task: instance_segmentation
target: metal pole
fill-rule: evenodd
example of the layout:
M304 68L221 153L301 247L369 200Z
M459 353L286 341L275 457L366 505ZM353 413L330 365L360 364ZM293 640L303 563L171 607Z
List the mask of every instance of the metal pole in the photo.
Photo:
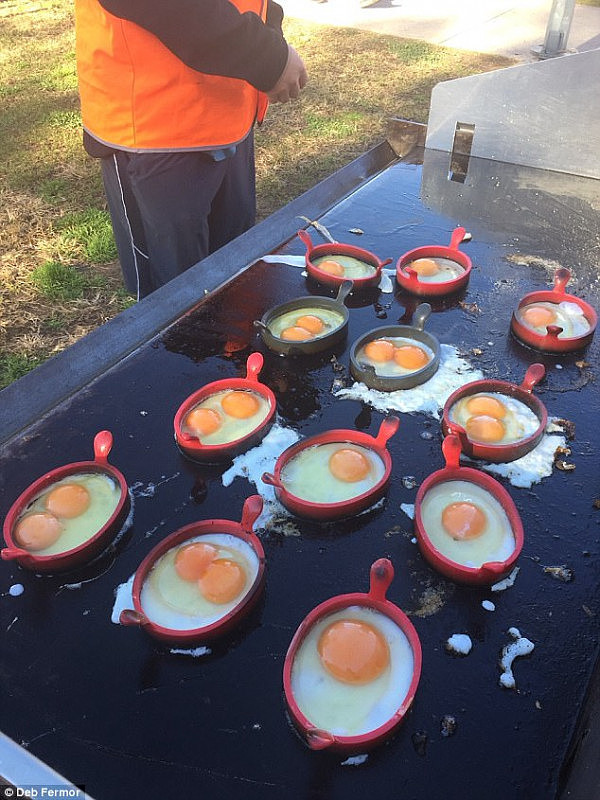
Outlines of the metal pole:
M552 8L550 14L547 26L544 44L532 49L532 52L541 59L549 58L561 55L566 52L568 38L575 7L575 0L553 0Z

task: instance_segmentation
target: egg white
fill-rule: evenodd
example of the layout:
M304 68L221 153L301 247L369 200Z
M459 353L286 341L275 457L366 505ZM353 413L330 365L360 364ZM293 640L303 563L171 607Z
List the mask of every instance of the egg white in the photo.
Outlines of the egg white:
M235 441L249 434L262 424L270 412L271 404L268 399L259 393L247 390L259 403L256 413L247 418L237 418L226 414L221 404L223 397L233 391L241 390L226 389L209 396L189 409L182 421L182 430L198 438L202 445L220 445ZM197 408L204 408L217 411L221 417L222 423L220 427L211 434L199 436L194 430L186 425L187 415Z
M506 409L506 415L500 420L505 427L505 435L498 441L488 443L494 445L516 443L525 439L534 434L540 426L540 420L528 406L511 396L495 392L479 392L461 397L449 410L449 419L466 429L467 420L474 415L467 409L467 403L474 398L482 396L494 398L502 403Z
M584 335L590 330L591 326L579 305L568 301L563 301L557 304L548 302L537 302L525 305L518 309L516 313L517 320L527 328L541 335L547 335L547 326L534 326L527 322L523 315L526 310L532 307L541 307L546 308L554 313L556 318L552 324L559 326L563 329L558 336L559 339L578 337Z
M396 347L408 345L413 345L418 347L426 353L428 359L427 363L420 367L413 369L403 367L397 363L393 358L387 362L377 362L367 356L365 352L366 345L358 350L356 357L359 364L365 364L373 367L377 376L388 377L399 376L411 374L425 368L431 362L434 357L434 353L427 345L420 341L413 339L402 337L381 337L390 342Z
M509 558L515 550L516 542L510 521L499 501L481 486L468 481L454 480L436 484L425 494L421 506L421 520L426 533L433 546L443 555L455 563L470 567L477 568L488 562L502 562ZM469 502L480 508L486 516L487 523L480 537L468 540L455 540L444 528L442 522L442 513L447 506L458 502Z
M26 510L17 520L17 524L25 517L34 512L47 511L45 504L47 496L55 489L66 484L77 484L86 488L90 496L89 506L82 514L73 518L58 517L62 526L62 531L56 542L46 548L34 551L36 556L54 555L66 552L81 545L95 535L108 521L116 509L121 497L121 489L119 484L107 475L98 473L77 473L60 480L48 487L29 504Z
M326 261L334 261L341 265L344 269L344 275L338 277L347 278L363 278L371 276L375 274L376 268L370 264L351 256L335 254L320 257L312 260L312 263L318 267L321 262Z
M291 674L291 688L293 696L302 713L315 727L326 730L337 736L355 736L365 734L383 725L394 715L405 699L412 680L414 665L414 656L408 639L401 629L392 619L372 608L360 606L350 606L318 620L304 638L294 657ZM324 629L333 622L345 619L355 619L367 623L382 633L388 645L390 653L390 664L377 678L369 683L360 685L347 684L336 679L323 667L317 648L319 638Z
M370 490L385 476L385 465L380 456L372 450L349 442L334 442L306 447L284 465L280 474L281 481L288 492L303 500L316 503L331 503L342 502L358 496ZM338 479L331 472L328 465L331 454L340 449L350 449L361 453L369 460L371 467L369 474L363 479L355 482L346 482Z
M444 283L455 279L465 272L465 268L454 260L442 257L430 257L424 256L414 261L425 259L435 262L439 268L438 272L432 275L426 275L418 274L418 278L419 282L428 283ZM405 270L415 262L409 262L402 268Z
M310 341L321 338L329 334L343 324L344 318L340 313L330 309L317 307L313 308L307 307L287 312L274 318L269 324L269 329L274 336L281 338L281 334L284 330L297 324L297 320L303 316L310 315L316 316L322 320L324 324L324 328L320 333L314 334L312 338L306 341Z
M213 623L224 617L243 600L253 585L259 570L259 559L252 547L247 543L237 537L227 534L214 533L192 538L172 548L159 558L144 581L140 594L140 600L144 613L152 622L167 628L177 630L186 630L204 627ZM182 547L195 542L210 544L219 549L216 558L226 558L236 562L244 569L246 580L241 593L227 604L216 604L209 601L201 594L196 581L186 581L179 576L175 568L175 560L178 550Z

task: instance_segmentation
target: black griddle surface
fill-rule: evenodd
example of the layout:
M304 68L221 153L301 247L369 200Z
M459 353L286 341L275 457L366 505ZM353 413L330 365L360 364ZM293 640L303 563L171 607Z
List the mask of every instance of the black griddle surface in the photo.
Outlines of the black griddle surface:
M151 800L195 794L211 800L266 800L283 797L334 800L372 796L425 800L440 798L553 798L560 770L598 650L600 512L592 505L599 491L597 363L599 335L585 353L549 357L519 346L509 335L510 314L523 294L552 285L552 260L575 270L569 289L599 309L598 236L592 204L584 200L590 181L492 164L477 185L439 186L454 193L444 214L428 182L420 198L422 165L396 163L321 218L334 236L395 260L408 249L425 244L447 244L455 224L463 224L474 238L462 246L475 265L464 295L435 304L426 328L442 342L455 345L485 376L520 383L529 364L541 360L549 374L536 392L551 414L574 422L573 472L557 471L530 489L518 489L503 481L522 517L526 538L514 587L496 594L447 582L425 563L412 539L412 524L399 505L414 502L416 489L405 488L401 478L414 475L418 483L443 464L439 423L423 414L401 415L401 428L389 444L394 466L386 504L356 518L327 525L298 521L299 537L278 529L261 534L268 562L264 598L239 631L200 658L173 652L140 631L111 623L114 593L158 541L185 524L212 517L239 519L244 501L256 488L241 477L224 488L221 468L198 466L180 455L173 438L173 415L186 396L209 381L244 375L247 355L257 349L266 357L261 379L276 392L280 420L306 437L333 427L357 428L375 435L384 415L356 401L335 399L330 388L337 375L329 353L309 358L286 358L267 352L251 323L271 307L299 295L329 291L308 285L298 268L259 262L173 326L12 442L2 454L0 508L3 517L20 492L42 473L68 462L91 458L93 434L107 427L115 436L110 462L123 472L134 496L134 523L115 549L90 567L60 576L38 576L7 562L0 564L0 592L21 582L24 594L0 597L2 636L0 704L3 731L99 800L141 797ZM285 653L296 627L314 606L336 594L367 590L371 563L382 556L392 559L396 574L387 597L410 614L423 646L423 672L414 705L396 736L357 766L343 765L344 757L309 751L287 721L281 681ZM376 325L406 322L419 301L397 292L351 297L348 341L336 353L348 376L348 349L355 338ZM512 625L536 644L531 656L514 662L517 691L500 689L498 659ZM474 648L466 658L452 657L443 648L447 637L460 632L471 636ZM574 571L574 580L566 584L543 572L543 566L564 564ZM443 736L442 719L448 714L457 720L454 735ZM303 244L293 239L284 252L303 254ZM496 602L493 614L481 608L484 598Z

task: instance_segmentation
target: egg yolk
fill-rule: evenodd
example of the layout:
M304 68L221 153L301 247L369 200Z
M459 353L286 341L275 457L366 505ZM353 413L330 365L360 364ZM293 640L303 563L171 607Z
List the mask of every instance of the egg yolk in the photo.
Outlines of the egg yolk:
M362 620L342 619L332 623L322 632L317 645L318 654L325 669L336 679L345 683L359 685L368 683L379 677L389 664L390 658L388 645L382 633L374 627Z
M345 273L344 267L336 261L332 260L324 260L317 265L319 269L329 274L342 277Z
M88 490L84 486L74 483L67 483L57 487L49 492L45 500L45 506L48 511L55 516L69 519L77 517L86 511L90 503L90 495Z
M332 474L339 480L350 483L356 482L362 480L367 477L371 469L371 464L368 458L361 452L348 448L342 448L337 450L330 456L329 463L329 468Z
M208 567L215 559L218 551L213 545L207 543L195 542L182 547L177 551L174 564L176 572L183 580L190 581L198 580L205 572Z
M210 435L220 428L222 421L220 414L216 410L208 408L194 408L187 416L185 420L186 426L199 435Z
M309 314L310 315L303 315L296 320L296 325L309 331L314 334L317 334L323 331L325 325L322 319L318 316Z
M198 581L198 585L202 594L208 601L219 605L228 603L239 595L243 589L246 581L246 575L242 566L235 561L225 558L220 558L212 561Z
M306 328L299 325L285 328L281 333L281 339L288 341L306 341L314 338L314 334Z
M544 327L556 321L556 315L552 310L542 306L532 306L522 311L522 319L529 325L533 327Z
M62 531L62 525L58 519L50 513L46 512L36 512L23 517L18 523L15 529L14 534L15 541L21 546L30 551L39 551L51 546L57 541Z
M469 437L474 440L486 443L499 441L505 436L505 428L503 423L499 420L491 416L485 415L477 415L471 417L467 420L465 428Z
M473 397L467 400L466 405L468 412L472 415L483 415L499 419L505 418L506 412L506 408L502 402L495 397L483 396Z
M259 402L253 394L243 391L231 391L222 398L221 403L223 410L232 417L245 419L250 417L259 410Z
M487 523L487 519L485 513L477 506L469 502L457 502L449 505L442 511L442 523L444 528L453 539L458 540L469 540L479 537L483 532Z
M409 266L419 275L429 276L437 274L440 270L438 265L435 261L425 258L414 260Z
M394 345L389 341L382 339L378 339L370 342L365 346L364 351L366 356L373 361L381 363L390 361L394 356Z
M394 354L394 361L400 366L406 369L417 369L421 368L427 364L429 359L425 351L418 347L413 345L403 345L396 348Z

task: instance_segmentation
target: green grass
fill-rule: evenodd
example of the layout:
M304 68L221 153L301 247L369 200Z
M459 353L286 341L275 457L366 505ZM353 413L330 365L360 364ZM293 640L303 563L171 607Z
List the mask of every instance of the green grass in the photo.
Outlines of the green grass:
M7 386L33 369L43 361L43 358L33 357L20 354L9 354L0 356L0 389Z
M43 264L33 270L31 274L32 282L42 296L49 300L69 301L81 299L89 283L84 275L72 264L50 261Z

